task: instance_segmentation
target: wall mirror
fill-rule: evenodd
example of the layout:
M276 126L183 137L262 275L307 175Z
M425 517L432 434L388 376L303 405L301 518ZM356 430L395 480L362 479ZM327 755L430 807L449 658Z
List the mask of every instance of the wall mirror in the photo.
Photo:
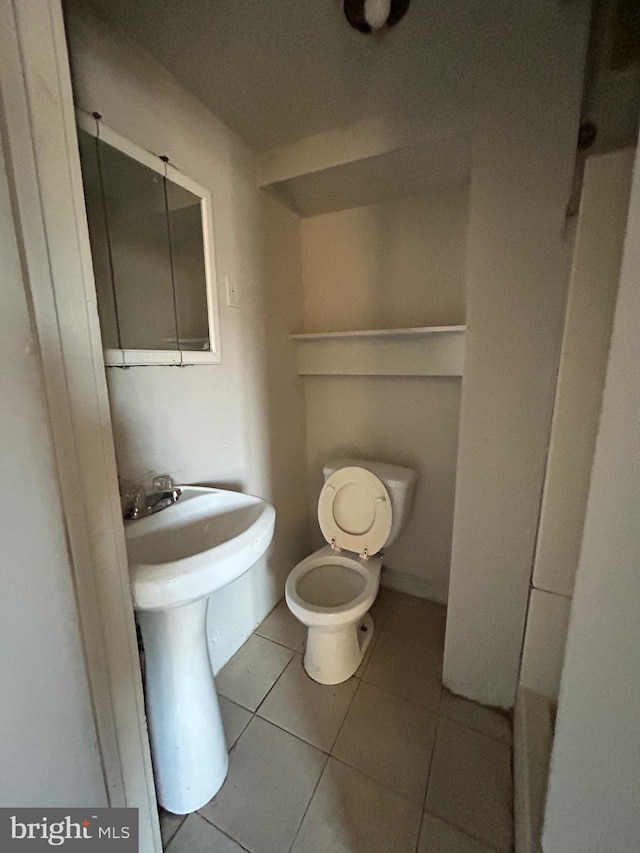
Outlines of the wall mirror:
M94 117L79 112L77 118L80 156L99 315L106 366L215 363L220 361L220 354L213 249L212 211L210 193L159 157L125 140Z

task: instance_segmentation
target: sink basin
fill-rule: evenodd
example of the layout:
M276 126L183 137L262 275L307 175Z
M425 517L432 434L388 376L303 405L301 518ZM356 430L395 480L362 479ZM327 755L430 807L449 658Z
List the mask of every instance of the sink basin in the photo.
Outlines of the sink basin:
M157 513L125 523L125 530L134 603L143 640L145 695L158 803L173 814L186 814L200 808L217 793L228 773L228 754L215 684L209 661L206 630L206 614L210 596L242 575L265 553L273 537L276 510L261 498L236 492L182 485L179 500Z
M135 609L140 610L157 610L184 604L207 596L236 579L254 564L266 550L273 536L275 511L271 505L257 497L232 491L188 486L182 486L182 496L177 502L155 514L126 523L127 547Z

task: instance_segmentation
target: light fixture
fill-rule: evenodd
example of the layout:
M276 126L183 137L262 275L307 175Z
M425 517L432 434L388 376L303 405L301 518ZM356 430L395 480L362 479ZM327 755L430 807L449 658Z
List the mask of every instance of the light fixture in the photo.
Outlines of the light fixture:
M404 16L409 6L410 0L344 0L344 12L349 24L360 32L367 34L385 27L392 27Z

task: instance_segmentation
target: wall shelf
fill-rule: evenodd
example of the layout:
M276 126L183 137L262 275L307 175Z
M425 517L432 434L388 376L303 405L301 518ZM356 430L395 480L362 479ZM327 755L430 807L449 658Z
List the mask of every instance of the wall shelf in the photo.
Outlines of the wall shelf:
M390 329L305 333L291 335L297 346L297 371L299 375L397 376L462 376L464 356L464 335L466 325Z

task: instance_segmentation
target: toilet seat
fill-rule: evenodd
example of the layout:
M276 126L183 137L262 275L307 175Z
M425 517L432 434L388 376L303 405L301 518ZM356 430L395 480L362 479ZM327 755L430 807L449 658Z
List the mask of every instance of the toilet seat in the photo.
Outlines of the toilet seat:
M318 504L318 518L323 535L332 548L348 550L365 557L377 554L388 540L392 524L392 513L390 497L385 486L379 478L369 471L361 467L349 466L337 470L328 478L321 491Z
M299 562L288 576L285 587L285 596L289 609L304 624L331 628L335 626L340 627L346 618L346 622L354 621L369 609L377 593L382 563L378 557L365 561L352 554L340 553L325 546ZM345 594L340 603L319 597L314 594L309 595L304 579L311 574L322 575L325 571L342 569L346 575L354 574L359 576L356 587L346 577L348 590L341 584Z

